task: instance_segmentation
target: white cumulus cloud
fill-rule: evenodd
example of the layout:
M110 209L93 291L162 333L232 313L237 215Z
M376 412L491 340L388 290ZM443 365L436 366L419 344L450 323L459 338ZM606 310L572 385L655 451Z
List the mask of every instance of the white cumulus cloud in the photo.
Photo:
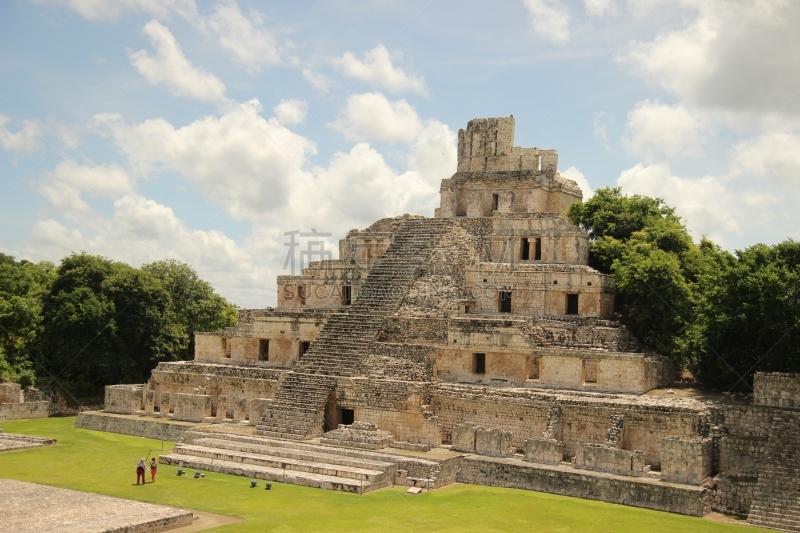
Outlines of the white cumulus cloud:
M760 135L753 139L745 140L738 143L732 148L733 158L731 165L731 172L736 175L752 175L762 179L778 182L800 185L800 137L789 133L771 133Z
M528 11L531 24L536 34L545 39L555 43L561 44L565 43L569 40L570 34L569 26L571 17L569 9L562 4L560 0L525 0L525 6Z
M632 168L622 172L617 182L626 194L638 194L661 198L669 205L675 208L678 215L682 217L692 235L696 238L706 235L719 243L743 233L736 217L740 214L738 196L730 192L724 180L714 176L706 176L699 178L682 178L673 174L668 166L656 164L646 165L638 164Z
M795 98L800 82L800 33L796 29L800 21L800 3L786 0L754 1L710 0L688 3L691 13L682 27L662 31L651 41L632 42L621 59L634 67L637 73L652 83L675 93L681 98L706 108L724 111L732 122L744 120L750 122L779 121L800 116L800 98Z
M347 75L353 78L357 78L374 86L383 88L391 92L401 92L407 90L422 94L427 94L427 87L423 78L410 75L400 68L393 65L392 58L399 59L401 54L391 54L384 45L379 45L364 54L362 59L357 58L352 52L345 53L343 57L334 60L334 64L338 67Z
M662 154L671 159L677 159L702 155L707 136L712 130L711 123L701 115L693 113L681 104L671 106L647 99L637 103L634 109L629 112L627 118L627 132L622 141L627 150L633 154L650 160L657 154Z
M202 19L198 22L202 27L210 29L217 34L221 46L232 53L236 61L252 72L259 71L262 67L281 62L280 52L275 39L263 25L263 18L257 10L251 10L248 17L243 14L235 0L223 0L215 6L212 14L206 19Z
M39 127L37 122L28 120L24 120L20 129L15 132L10 131L5 125L10 119L8 116L0 114L0 144L5 150L15 153L21 153L32 152L37 148L38 144Z
M157 47L153 53L143 50L129 53L129 58L139 73L151 84L166 86L172 94L176 96L196 99L209 102L222 102L225 98L225 87L220 79L194 66L186 57L178 45L174 37L165 26L154 20L144 26L143 31L149 38L153 47Z
M302 123L306 116L308 108L308 104L306 101L295 99L284 99L274 108L275 116L281 124L288 125L292 125Z
M384 95L380 93L364 93L350 96L346 104L343 117L329 125L342 132L346 138L356 140L378 140L396 143L409 143L414 141L422 129L422 123L415 109L404 99L392 102Z

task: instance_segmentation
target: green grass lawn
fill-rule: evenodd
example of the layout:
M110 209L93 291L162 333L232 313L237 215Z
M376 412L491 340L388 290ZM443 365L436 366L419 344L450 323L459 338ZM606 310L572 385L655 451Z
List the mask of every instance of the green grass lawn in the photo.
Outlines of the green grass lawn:
M210 473L203 479L175 476L176 468L160 465L157 483L135 486L135 465L152 449L159 453L163 442L140 438L73 428L75 418L53 418L0 423L2 430L58 439L56 446L0 454L0 478L8 478L240 517L245 521L213 529L220 532L391 531L425 532L430 531L508 531L601 533L606 532L742 532L742 526L667 513L529 491L468 485L456 485L421 495L408 495L399 487L372 492L362 496L275 483L272 491L265 491L261 480L259 489L250 489L248 478ZM164 451L172 449L172 443L163 443Z

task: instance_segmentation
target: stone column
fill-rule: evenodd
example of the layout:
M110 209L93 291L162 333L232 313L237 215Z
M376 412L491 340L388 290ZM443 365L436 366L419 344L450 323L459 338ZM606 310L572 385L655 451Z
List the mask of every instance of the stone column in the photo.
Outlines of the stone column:
M167 391L162 391L161 394L159 406L160 406L159 417L168 417L170 410L171 394Z
M155 390L146 390L145 393L144 410L146 415L153 415L154 411L155 397Z
M217 401L216 422L225 422L227 418L227 414L228 404L226 396L219 396Z

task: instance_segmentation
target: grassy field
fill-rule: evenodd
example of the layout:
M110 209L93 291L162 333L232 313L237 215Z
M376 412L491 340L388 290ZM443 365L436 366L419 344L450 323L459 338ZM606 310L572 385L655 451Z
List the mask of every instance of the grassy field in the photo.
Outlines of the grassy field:
M9 478L222 514L243 517L245 521L216 528L214 532L398 531L479 531L483 532L508 531L601 533L606 532L744 532L743 526L605 503L520 490L467 485L456 485L421 495L407 495L402 488L380 490L362 496L275 483L272 490L250 489L247 478L210 473L203 479L175 476L176 468L160 465L157 483L135 486L135 466L139 458L147 456L150 451L161 454L162 442L140 438L73 428L74 417L0 423L5 432L21 433L59 439L56 446L0 454L0 478ZM171 450L172 443L163 443L164 451Z

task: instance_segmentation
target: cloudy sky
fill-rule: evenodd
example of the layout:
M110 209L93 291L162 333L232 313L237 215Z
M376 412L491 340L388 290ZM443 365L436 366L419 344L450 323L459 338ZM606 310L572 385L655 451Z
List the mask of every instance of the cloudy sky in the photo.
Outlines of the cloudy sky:
M328 250L351 228L363 228L378 218L406 213L433 215L440 180L454 173L456 133L473 117L516 116L516 145L558 149L561 173L579 182L587 195L600 186L621 185L625 192L660 196L676 207L695 237L706 235L731 250L759 242L773 243L800 235L800 2L785 0L622 0L382 1L254 2L243 0L12 0L0 3L0 251L21 258L56 261L70 252L83 250L136 265L169 256L189 263L225 296L245 308L275 305L275 276L286 272L288 231L329 233ZM299 238L301 249L317 238Z

